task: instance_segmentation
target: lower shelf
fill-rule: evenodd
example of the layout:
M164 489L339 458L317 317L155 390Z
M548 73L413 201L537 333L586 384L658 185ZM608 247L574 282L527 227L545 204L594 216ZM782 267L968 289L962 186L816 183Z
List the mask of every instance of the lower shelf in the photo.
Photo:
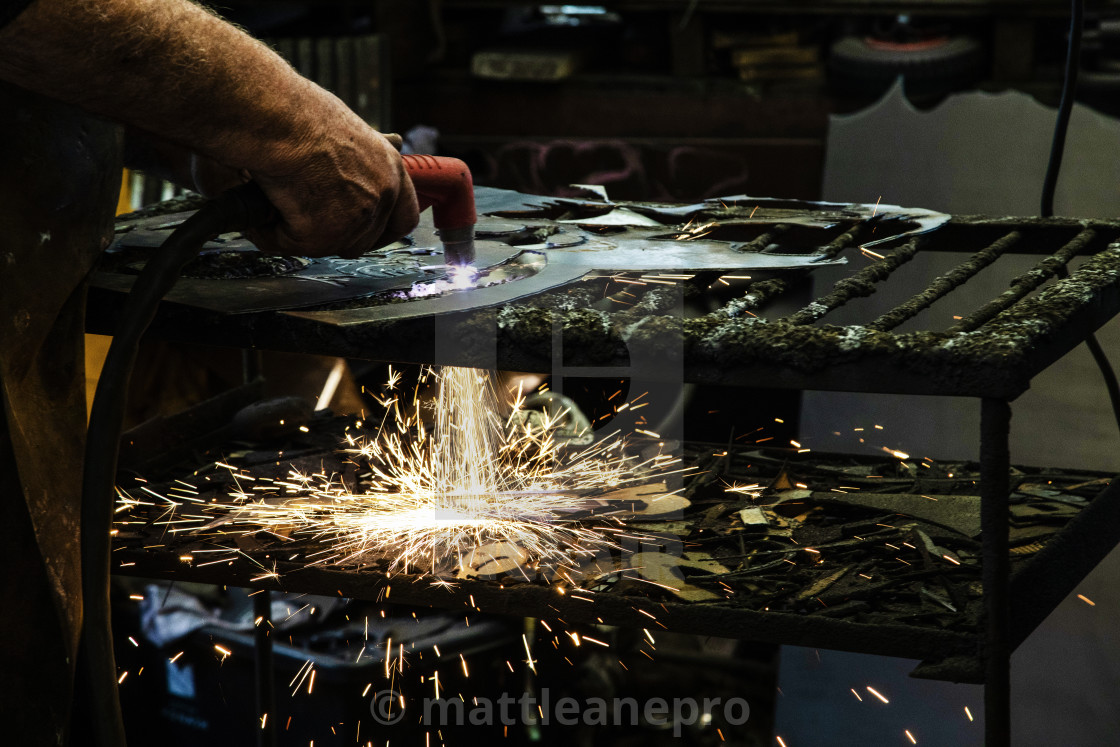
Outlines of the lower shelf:
M761 448L757 443L727 447L688 443L678 449L685 463L694 468L682 481L680 511L671 516L633 515L624 526L659 544L656 559L643 552L644 566L624 551L597 560L592 573L586 566L545 573L516 571L488 577L470 573L451 578L387 571L391 559L368 555L342 563L322 560L334 554L324 540L288 538L250 526L222 527L205 532L169 531L167 505L159 501L121 513L113 556L115 574L329 595L558 621L656 629L921 659L916 676L964 682L983 682L983 592L980 579L979 476L976 464L937 462L896 453L884 458ZM1012 644L1018 646L1120 539L1120 500L1105 474L1054 469L1015 468L1011 477ZM227 496L235 474L284 476L291 467L344 475L350 457L329 447L352 421L338 419L318 424L315 431L215 459L215 453L132 487L163 496L185 495L181 486L190 483L192 504ZM653 559L661 567L656 576L647 571Z

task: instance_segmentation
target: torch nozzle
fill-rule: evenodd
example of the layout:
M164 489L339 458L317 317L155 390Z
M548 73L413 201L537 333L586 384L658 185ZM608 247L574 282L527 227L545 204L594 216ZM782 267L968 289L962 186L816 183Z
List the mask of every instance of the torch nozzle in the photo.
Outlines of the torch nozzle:
M439 230L446 264L450 266L463 267L473 265L475 259L474 230L473 226Z
M468 167L459 159L422 155L403 155L402 160L414 186L421 211L432 206L435 227L439 230L444 249L445 260L448 265L462 267L472 265L475 259L474 230L476 216L472 178Z

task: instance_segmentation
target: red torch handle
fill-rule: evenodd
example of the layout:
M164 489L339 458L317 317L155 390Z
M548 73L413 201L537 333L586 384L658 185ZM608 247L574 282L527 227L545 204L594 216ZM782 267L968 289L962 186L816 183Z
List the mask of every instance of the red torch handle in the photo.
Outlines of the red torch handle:
M435 227L442 230L471 228L477 222L472 178L468 166L459 159L426 155L403 155L402 160L415 188L421 212L432 206Z

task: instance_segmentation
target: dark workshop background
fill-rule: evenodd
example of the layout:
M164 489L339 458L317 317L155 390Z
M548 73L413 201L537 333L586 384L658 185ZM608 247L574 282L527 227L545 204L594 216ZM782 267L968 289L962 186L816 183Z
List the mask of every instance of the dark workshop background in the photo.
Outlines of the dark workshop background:
M224 1L218 10L271 43L305 74L333 90L382 131L406 132L417 149L466 159L478 184L552 195L576 194L571 184L604 184L612 198L687 201L734 194L899 204L965 214L1036 215L1059 86L1069 4L1044 0L890 2L883 0L623 0L603 6L542 5L494 0ZM1016 654L1013 669L1016 742L1026 745L1120 744L1120 635L1118 629L1120 553L1114 553L1077 590L1097 602L1095 607L1068 599ZM848 681L884 683L899 694L890 721L924 724L922 744L978 744L961 709L981 710L979 689L907 680L908 663L827 651L787 649L782 652L775 727L789 745L905 744L901 725L883 742L883 724L859 715ZM1090 3L1081 87L1055 212L1061 215L1111 217L1120 212L1120 2ZM1098 373L1081 349L1041 377L1016 406L1012 446L1014 463L1117 470L1118 440ZM903 398L807 393L801 404L801 442L816 449L859 452L853 428L881 425L893 447L936 458L974 458L979 404L930 398L919 409ZM948 255L913 263L913 286L893 288L901 296L958 259ZM125 205L168 194L164 187L133 176ZM1120 355L1120 333L1115 322L1100 335L1106 351ZM876 301L887 308L899 299L880 292ZM977 298L990 297L995 289L977 287Z

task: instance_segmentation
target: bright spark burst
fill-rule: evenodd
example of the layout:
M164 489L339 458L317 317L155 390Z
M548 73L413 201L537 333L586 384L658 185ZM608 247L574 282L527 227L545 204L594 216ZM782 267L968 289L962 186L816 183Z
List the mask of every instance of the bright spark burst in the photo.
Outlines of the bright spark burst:
M285 478L274 479L242 472L232 465L218 463L232 472L236 488L228 503L175 502L174 511L162 520L172 533L217 531L228 536L231 525L247 534L265 530L280 537L317 540L326 549L311 556L309 564L358 565L386 561L388 573L409 572L448 577L549 570L578 565L582 559L617 547L619 513L631 511L633 499L617 505L595 498L615 489L641 483L679 468L679 459L661 453L646 459L627 455L623 439L616 434L580 451L570 451L557 434L568 412L550 414L524 410L522 392L503 408L485 371L451 367L427 370L421 378L433 378L438 392L430 408L424 406L417 387L409 414L398 396L381 401L386 411L375 436L348 437L344 449L369 481L360 492L336 475L302 473L293 467ZM122 503L140 503L125 494Z
M481 273L471 265L461 266L449 265L445 276L431 281L415 283L410 290L401 295L408 298L421 298L469 288L473 287L480 282Z

